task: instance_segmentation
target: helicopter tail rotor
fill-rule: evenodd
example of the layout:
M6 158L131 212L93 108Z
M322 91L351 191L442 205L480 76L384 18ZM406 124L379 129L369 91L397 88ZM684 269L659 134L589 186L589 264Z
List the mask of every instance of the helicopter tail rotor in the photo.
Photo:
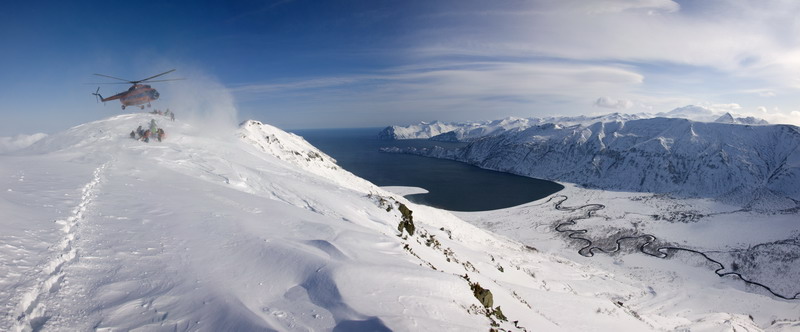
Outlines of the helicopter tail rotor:
M100 87L98 87L95 93L92 93L92 95L96 96L97 102L99 102L103 99L102 95L99 94L99 91Z

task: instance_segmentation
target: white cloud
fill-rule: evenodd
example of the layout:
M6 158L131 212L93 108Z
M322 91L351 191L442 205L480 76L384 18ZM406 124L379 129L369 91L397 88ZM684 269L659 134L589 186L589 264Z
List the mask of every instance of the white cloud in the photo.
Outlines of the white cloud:
M583 1L557 1L535 0L526 2L515 2L519 7L489 12L476 9L473 13L462 13L460 26L437 29L438 21L432 22L420 37L416 55L424 56L450 56L457 55L503 57L547 57L585 61L612 61L650 63L656 62L712 68L733 76L772 82L782 87L799 86L794 80L800 73L800 25L796 19L800 12L800 1L772 1L767 4L757 1L704 1L698 5L682 8L673 1L660 0L644 1L621 0Z
M599 107L616 109L623 110L631 108L635 104L629 100L619 99L621 100L614 99L607 97L600 97L595 101L594 105Z
M26 135L22 134L11 137L0 137L0 153L6 153L22 149L27 147L44 138L49 135L42 133L36 133L38 134Z
M770 98L778 95L775 91L771 89L759 88L757 89L751 89L741 90L737 92L744 94L756 95L760 97Z
M757 111L761 113L766 114L768 112L766 107L762 106L758 107L757 106L756 111Z
M717 111L725 112L729 112L738 110L742 109L741 105L740 105L736 103L731 103L727 104L713 104L708 107L711 109Z
M670 0L595 0L593 1L563 1L562 5L572 3L571 5L583 6L588 13L596 14L607 13L616 13L628 11L641 11L651 15L665 13L677 12L680 8L679 4Z
M787 113L783 112L773 112L766 114L758 115L773 124L788 124L800 126L800 111L792 111Z

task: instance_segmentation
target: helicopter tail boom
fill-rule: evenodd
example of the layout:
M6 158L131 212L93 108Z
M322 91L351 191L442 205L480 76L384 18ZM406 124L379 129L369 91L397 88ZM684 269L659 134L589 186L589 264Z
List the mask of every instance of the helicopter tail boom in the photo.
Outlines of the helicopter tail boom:
M113 100L120 99L125 95L125 92L120 93L113 96L109 97L106 98L99 94L99 86L97 90L95 93L91 93L94 95L99 99L99 101L105 102Z

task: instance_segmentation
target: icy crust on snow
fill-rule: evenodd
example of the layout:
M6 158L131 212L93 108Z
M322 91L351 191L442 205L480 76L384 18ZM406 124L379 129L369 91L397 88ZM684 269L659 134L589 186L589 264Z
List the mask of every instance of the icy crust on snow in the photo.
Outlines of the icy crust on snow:
M683 119L654 118L626 121L599 122L573 125L553 124L538 125L523 130L475 140L465 147L456 150L438 149L387 149L388 152L403 152L466 162L486 168L539 178L569 182L600 189L666 193L691 197L711 197L761 210L777 210L796 208L800 195L800 128L788 125L753 126L698 122Z
M0 157L0 297L0 330L197 330L201 331L248 330L305 331L309 330L486 331L493 323L506 330L657 330L665 326L708 324L708 317L724 316L714 327L741 326L724 312L696 312L689 316L636 313L628 304L648 298L647 284L548 254L476 228L445 211L413 204L339 168L333 160L297 136L252 120L225 137L208 137L188 123L145 114L129 114L85 124L44 139L22 151ZM165 141L146 143L128 138L128 132L154 118L167 134ZM492 308L485 308L472 292L476 285L492 291ZM413 210L414 235L399 227L404 215Z

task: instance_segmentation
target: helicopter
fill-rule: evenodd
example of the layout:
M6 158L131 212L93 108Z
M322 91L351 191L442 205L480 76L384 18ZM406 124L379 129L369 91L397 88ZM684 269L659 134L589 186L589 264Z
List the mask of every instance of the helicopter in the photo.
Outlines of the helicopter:
M168 71L140 80L136 80L134 81L101 74L95 74L93 75L120 80L126 83L117 82L111 83L98 83L101 84L133 84L128 90L106 98L99 94L99 86L96 91L97 92L91 94L96 96L102 102L119 99L122 104L123 111L128 106L139 106L143 111L146 103L146 107L151 107L150 102L158 99L160 95L157 90L146 84L139 84L146 82L161 82L168 81L183 80L183 78L173 79L166 79L151 81L153 79L175 71L174 69Z

